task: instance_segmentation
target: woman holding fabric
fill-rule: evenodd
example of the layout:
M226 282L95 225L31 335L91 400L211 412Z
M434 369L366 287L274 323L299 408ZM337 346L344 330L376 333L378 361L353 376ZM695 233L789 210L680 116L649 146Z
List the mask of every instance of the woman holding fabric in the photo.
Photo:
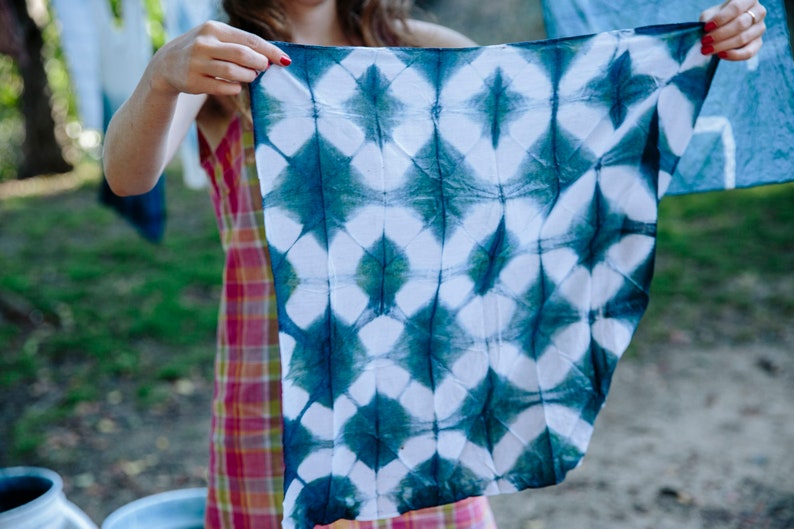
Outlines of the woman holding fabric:
M112 119L105 140L104 168L109 184L118 195L140 194L152 188L194 120L199 124L202 163L212 183L211 192L226 255L218 339L206 526L212 528L276 528L281 522L282 475L280 371L273 286L263 224L259 186L253 168L251 124L243 87L269 66L288 67L292 60L268 40L330 46L392 46L461 47L475 45L468 38L441 26L408 19L411 3L406 0L223 0L230 24L209 22L168 43L156 53L134 93ZM756 55L761 47L766 9L755 0L731 0L706 10L700 19L707 24L701 52L728 60L746 60ZM485 498L470 498L451 505L408 513L396 519L376 522L337 522L337 527L494 528L493 516Z

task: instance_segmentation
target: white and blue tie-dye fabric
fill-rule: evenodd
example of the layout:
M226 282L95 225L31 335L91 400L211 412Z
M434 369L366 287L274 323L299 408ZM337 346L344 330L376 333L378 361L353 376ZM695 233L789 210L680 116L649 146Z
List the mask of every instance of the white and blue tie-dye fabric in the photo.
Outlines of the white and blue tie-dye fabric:
M794 99L790 95L794 90L794 69L787 25L787 8L794 5L790 0L764 0L766 30L763 36L764 44L758 55L747 61L725 61L718 71L695 128L695 132L674 176L668 194L680 194L766 185L794 180L794 157L790 156L794 135ZM543 0L545 27L550 37L561 37L601 32L644 24L664 24L680 20L682 16L696 17L707 6L718 3L701 0L648 0L641 2L633 0Z
M558 483L583 457L615 367L647 305L653 262L660 175L674 174L717 64L700 53L701 26L689 24L613 32L580 38L454 50L337 48L284 45L293 66L268 70L251 87L259 173L277 297L282 362L285 459L285 527L307 528L342 518L369 520L478 495L492 495Z

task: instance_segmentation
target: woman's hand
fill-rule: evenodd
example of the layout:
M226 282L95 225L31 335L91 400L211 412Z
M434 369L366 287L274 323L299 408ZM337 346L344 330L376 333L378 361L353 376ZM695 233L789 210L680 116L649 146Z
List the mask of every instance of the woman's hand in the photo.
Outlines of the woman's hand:
M164 93L184 93L218 95L235 95L241 91L241 83L251 82L272 63L288 66L291 61L278 47L255 35L216 21L209 21L169 42L158 51L150 64L151 89Z
M164 45L152 58L142 78L129 98L114 114L105 135L103 164L107 180L114 192L120 195L140 194L153 188L164 168L175 152L208 96L234 96L242 90L242 83L252 82L257 74L273 63L287 66L291 61L280 49L260 37L218 22L207 22Z
M762 37L766 30L764 20L767 13L767 9L756 0L728 0L723 3L705 10L701 15L700 21L706 23L705 28L706 34L702 40L702 54L707 55L717 54L722 59L734 61L746 60L756 55L762 46Z

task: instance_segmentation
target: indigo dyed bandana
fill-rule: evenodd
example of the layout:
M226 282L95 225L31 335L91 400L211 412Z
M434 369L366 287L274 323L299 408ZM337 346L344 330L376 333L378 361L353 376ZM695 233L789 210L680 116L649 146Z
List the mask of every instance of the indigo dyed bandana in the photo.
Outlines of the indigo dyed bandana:
M491 495L556 484L583 458L614 369L646 307L655 245L659 176L675 173L717 64L700 53L701 25L685 24L614 32L562 40L460 49L389 49L282 46L294 61L290 68L271 68L251 86L259 173L277 298L282 361L285 467L284 527L302 529L343 519L371 520L480 495Z
M764 43L759 55L748 61L726 62L720 67L696 125L695 133L678 167L668 193L677 194L755 186L794 180L794 159L791 155L791 147L794 141L794 63L791 53L784 0L763 0L766 8ZM545 28L550 38L595 33L646 24L663 24L676 21L682 16L695 18L702 10L717 2L706 0L647 0L639 3L634 0L543 0Z

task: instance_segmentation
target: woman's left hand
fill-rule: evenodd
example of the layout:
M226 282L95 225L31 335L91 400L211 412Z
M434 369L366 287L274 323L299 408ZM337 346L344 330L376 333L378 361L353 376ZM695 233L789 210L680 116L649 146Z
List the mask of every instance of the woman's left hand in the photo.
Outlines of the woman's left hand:
M702 40L702 54L707 55L717 55L724 60L740 61L749 59L757 54L762 44L762 37L766 30L766 26L764 22L767 12L766 8L756 0L728 0L723 3L705 10L701 15L700 20L706 23L705 28L706 34Z

